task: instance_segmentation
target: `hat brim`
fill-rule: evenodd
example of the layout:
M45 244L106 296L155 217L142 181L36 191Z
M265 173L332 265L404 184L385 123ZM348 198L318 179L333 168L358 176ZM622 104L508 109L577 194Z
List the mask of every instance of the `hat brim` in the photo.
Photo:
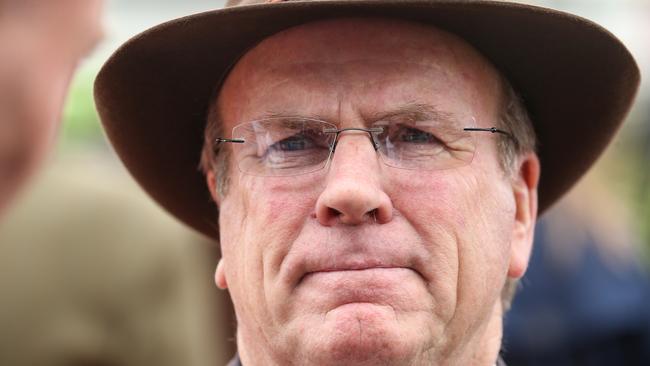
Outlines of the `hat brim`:
M198 168L209 101L224 74L245 51L262 39L289 27L324 18L362 16L399 18L433 25L458 35L484 54L509 80L522 96L533 121L538 138L542 173L539 188L539 211L543 212L572 186L587 170L603 151L624 119L637 92L640 77L638 67L627 49L612 34L590 21L558 11L520 4L485 1L386 1L358 0L354 1L303 1L233 7L194 15L159 25L135 37L115 52L100 71L95 84L95 97L98 111L107 134L117 153L136 180L158 203L182 221L208 236L218 240L218 209L211 199L204 177Z

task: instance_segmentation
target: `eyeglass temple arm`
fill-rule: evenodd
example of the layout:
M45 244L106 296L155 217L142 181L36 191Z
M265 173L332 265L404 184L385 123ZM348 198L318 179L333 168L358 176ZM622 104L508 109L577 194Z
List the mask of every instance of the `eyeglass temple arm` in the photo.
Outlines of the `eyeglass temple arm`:
M245 143L245 140L243 139L234 139L220 138L216 138L215 142L216 144L227 143Z
M220 148L223 143L235 143L240 144L245 143L245 139L234 139L220 138L220 137L215 139L215 143L213 146L213 153L217 155Z

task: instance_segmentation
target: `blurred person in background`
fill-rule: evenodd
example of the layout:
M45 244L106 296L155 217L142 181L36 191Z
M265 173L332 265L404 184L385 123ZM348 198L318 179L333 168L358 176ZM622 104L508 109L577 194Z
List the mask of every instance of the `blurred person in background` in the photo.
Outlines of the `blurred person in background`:
M605 174L592 174L569 194L567 198L544 216L536 229L535 244L529 268L505 322L504 354L508 364L526 366L601 366L616 365L635 366L650 365L650 278L641 254L642 248L639 235L633 224L630 210L614 192Z
M650 241L650 85L647 81L650 69L650 50L647 43L650 38L650 1L592 1L566 0L562 1L542 1L567 10L578 11L611 26L613 31L629 45L640 64L644 78L636 104L620 134L594 170L559 204L542 217L536 229L535 242L530 264L512 307L505 320L504 339L504 357L509 364L527 366L591 366L618 365L633 366L650 365L650 277L648 273Z
M182 229L134 192L135 188L116 178L117 172L104 168L101 160L82 156L75 161L46 167L40 171L27 196L16 197L38 170L56 141L64 102L76 67L102 37L102 0L0 0L0 216L0 366L117 365L124 366L161 365L212 365L219 361L217 349L211 341L219 330L214 315L220 305L209 290L213 251L206 242ZM187 248L187 242L196 242L192 250ZM227 338L225 330L219 339Z
M0 365L23 366L212 366L226 361L233 350L229 342L216 342L229 338L230 328L226 302L217 297L211 275L216 264L214 246L176 223L142 195L135 184L105 157L94 156L58 159L41 171L30 187L29 192L16 203L0 224Z
M0 217L46 156L55 143L63 106L71 79L78 64L94 47L102 37L103 32L100 19L104 0L0 0Z

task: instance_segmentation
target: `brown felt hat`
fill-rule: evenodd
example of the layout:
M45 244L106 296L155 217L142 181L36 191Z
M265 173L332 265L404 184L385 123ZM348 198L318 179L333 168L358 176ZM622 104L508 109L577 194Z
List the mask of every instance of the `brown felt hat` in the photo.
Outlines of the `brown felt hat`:
M624 119L633 102L640 79L638 67L628 50L609 32L588 20L558 11L520 4L488 1L440 0L361 0L341 1L320 0L316 1L230 1L232 6L171 21L150 29L127 42L104 65L95 83L95 96L98 110L108 137L131 174L156 201L179 219L208 236L218 239L217 208L212 201L203 175L198 168L209 101L230 67L251 47L263 39L286 28L323 18L363 16L399 18L433 25L460 36L490 59L520 93L532 118L538 138L542 172L539 190L539 207L542 212L567 191L588 169L603 151Z

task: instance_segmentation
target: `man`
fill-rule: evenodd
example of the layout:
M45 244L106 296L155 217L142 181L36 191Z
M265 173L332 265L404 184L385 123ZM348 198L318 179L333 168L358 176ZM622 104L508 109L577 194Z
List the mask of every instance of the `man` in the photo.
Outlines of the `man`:
M96 86L98 108L109 137L132 174L158 202L186 223L220 241L222 256L215 275L217 286L229 289L236 312L239 357L232 364L255 365L491 365L497 362L501 341L501 322L515 282L526 270L538 208L544 210L573 184L602 151L630 106L638 84L638 68L625 48L607 32L588 21L554 11L515 4L456 1L302 1L265 4L244 1L228 3L232 7L171 22L144 33L117 52L100 73ZM200 158L205 178L195 170Z
M0 217L36 169L54 143L63 105L70 81L79 61L89 53L102 36L102 29L100 19L103 0L72 0L46 1L0 0L0 44L2 48L2 61L0 65Z

